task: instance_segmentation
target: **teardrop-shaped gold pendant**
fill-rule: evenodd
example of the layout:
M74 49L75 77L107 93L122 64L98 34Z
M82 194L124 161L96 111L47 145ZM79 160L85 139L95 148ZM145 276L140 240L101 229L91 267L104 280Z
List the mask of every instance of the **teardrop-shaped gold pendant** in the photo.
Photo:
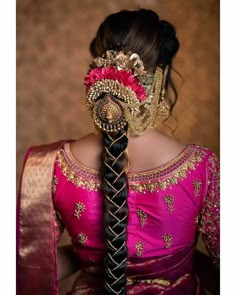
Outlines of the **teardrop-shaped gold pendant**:
M108 132L114 132L121 129L122 128L126 125L126 121L124 113L124 110L121 104L117 99L110 95L105 95L104 97L96 102L93 115L95 124L101 129Z

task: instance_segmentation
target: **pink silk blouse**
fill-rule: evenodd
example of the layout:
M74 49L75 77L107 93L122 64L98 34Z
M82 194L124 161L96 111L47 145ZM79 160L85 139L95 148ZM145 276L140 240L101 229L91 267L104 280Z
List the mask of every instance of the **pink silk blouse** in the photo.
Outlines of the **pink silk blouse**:
M156 168L141 172L133 173L128 173L128 183L129 187L128 200L128 221L127 234L128 264L127 273L128 279L127 294L200 294L197 276L193 280L192 256L198 232L202 233L203 238L210 255L215 262L219 261L219 164L217 158L209 149L192 144L187 146L177 157L166 164ZM104 253L103 196L100 189L101 184L99 172L83 165L74 158L70 150L70 143L66 142L63 147L58 151L54 169L52 189L54 206L57 214L56 224L58 229L58 240L65 226L67 228L83 271L76 282L70 294L102 294L101 277ZM182 287L183 281L195 282Z

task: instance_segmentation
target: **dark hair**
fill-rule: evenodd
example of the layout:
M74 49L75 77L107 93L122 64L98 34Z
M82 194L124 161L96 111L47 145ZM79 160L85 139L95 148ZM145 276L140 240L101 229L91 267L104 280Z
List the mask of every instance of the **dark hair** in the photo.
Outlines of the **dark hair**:
M103 139L105 150L102 171L103 184L102 188L105 198L105 214L104 219L105 223L106 245L106 254L104 262L105 270L105 286L106 294L126 294L125 290L126 280L126 265L127 257L126 232L128 212L127 201L128 188L125 170L125 163L126 161L125 152L128 143L127 132L127 125L126 128L121 130L116 133L110 134L103 132Z
M96 36L92 41L90 45L90 51L93 57L101 56L106 50L111 49L119 51L122 50L125 52L129 50L138 54L144 63L145 69L153 73L158 65L164 68L169 64L169 70L167 74L165 89L168 89L168 83L172 87L175 94L175 102L177 98L177 94L174 85L171 81L171 77L172 61L179 48L179 42L176 36L176 31L173 25L164 20L160 20L159 16L154 11L143 9L133 11L123 10L117 13L109 15L100 26Z
M123 10L117 13L109 15L100 26L95 37L90 44L90 51L93 57L102 56L108 50L124 51L125 52L131 51L138 54L142 60L146 70L153 73L158 65L164 69L168 64L169 68L167 75L165 89L169 84L174 91L175 97L173 105L177 102L177 94L171 78L172 60L179 48L179 43L176 37L176 32L174 27L168 22L160 19L156 13L150 10L142 9L134 11ZM104 159L102 169L102 175L103 183L102 188L105 198L105 224L106 242L105 269L105 294L126 294L126 267L127 263L126 230L128 220L128 209L127 205L128 185L125 170L126 166L125 155L125 151L128 143L127 132L128 125L126 128L110 135L103 131L104 153Z

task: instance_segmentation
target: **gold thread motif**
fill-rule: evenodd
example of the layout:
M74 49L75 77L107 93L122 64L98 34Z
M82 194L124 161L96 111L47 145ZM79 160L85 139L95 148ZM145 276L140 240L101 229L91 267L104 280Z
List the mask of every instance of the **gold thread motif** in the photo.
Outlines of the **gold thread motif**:
M58 152L58 154L57 161L61 169L64 176L67 177L67 180L73 183L78 187L86 188L91 191L94 190L98 190L100 187L100 182L99 182L92 180L88 179L90 180L83 179L82 177L75 175L75 174L70 167L65 159L63 155L63 151L62 150Z
M56 189L58 182L58 177L57 179L56 175L53 176L52 185L52 191L54 195L56 193Z
M169 211L171 215L175 209L174 206L174 197L171 195L166 195L164 198L165 201L168 207L168 211Z
M194 189L194 196L196 197L200 196L201 186L202 188L202 182L196 179L195 179L192 184Z
M86 208L84 204L81 202L79 202L75 204L74 216L78 218L76 219L80 219L82 213L85 209Z
M86 241L87 243L88 237L83 233L79 233L78 236L79 243L83 246L86 246Z
M163 70L161 67L157 66L154 74L148 73L145 69L142 61L137 53L128 52L124 53L123 51L117 52L113 50L107 50L103 56L95 58L91 64L89 71L85 78L87 106L92 113L93 118L97 127L104 130L107 132L113 132L122 128L128 123L129 125L129 132L138 135L147 129L154 126L157 113L161 105L159 103L161 99L160 95L163 78ZM111 125L109 124L109 119L101 122L101 116L97 116L98 113L96 105L99 104L99 100L103 94L108 94L116 97L116 100L121 102L123 106L125 116L120 117L121 121ZM123 84L123 80L118 73L131 77L131 80L127 78L128 83ZM100 73L100 79L94 78L94 68ZM107 76L108 72L117 73L114 78Z
M203 239L210 256L213 260L213 262L218 264L220 259L220 236L219 232L220 224L220 168L219 161L213 153L208 160L208 180L209 182L208 187L207 194L205 198L201 212L200 219L200 224L198 229L202 234Z
M188 173L191 173L191 170L195 170L197 165L201 162L203 158L207 153L202 149L198 149L198 146L193 145L189 145L180 155L173 160L159 168L150 170L146 172L134 173L128 173L128 178L130 190L138 193L153 192L160 190L165 190L173 185L178 184L180 180L186 179ZM99 171L88 167L78 162L70 152L69 145L65 144L64 148L58 152L57 162L61 168L62 172L67 178L67 180L73 183L78 187L86 188L90 190L99 190L101 187L101 181Z
M165 248L170 248L172 245L173 238L172 235L168 234L164 234L163 237L162 237L165 243Z
M139 216L139 221L142 227L144 227L145 224L147 224L147 215L143 210L139 209L137 211L138 218Z
M202 161L204 154L204 152L200 150L196 150L189 158L187 154L186 162L178 161L181 157L177 158L172 166L168 165L165 169L153 170L152 173L154 175L150 175L150 172L145 174L150 176L151 179L157 179L159 174L159 177L164 176L162 180L152 182L152 183L130 183L130 189L137 192L141 193L145 191L154 192L160 189L165 190L172 185L178 184L180 179L185 179L187 176L187 172L191 171L196 169L196 165ZM141 176L145 176L144 172ZM137 173L137 178L139 175Z
M135 244L136 251L136 255L138 256L142 256L144 252L144 245L141 241L137 241Z

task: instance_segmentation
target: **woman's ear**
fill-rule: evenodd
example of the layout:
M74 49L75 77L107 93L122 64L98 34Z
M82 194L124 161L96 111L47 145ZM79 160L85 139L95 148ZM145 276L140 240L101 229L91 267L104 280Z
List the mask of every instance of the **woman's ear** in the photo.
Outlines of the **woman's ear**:
M162 89L165 88L167 75L169 70L169 65L165 65L167 66L164 68L163 74Z

